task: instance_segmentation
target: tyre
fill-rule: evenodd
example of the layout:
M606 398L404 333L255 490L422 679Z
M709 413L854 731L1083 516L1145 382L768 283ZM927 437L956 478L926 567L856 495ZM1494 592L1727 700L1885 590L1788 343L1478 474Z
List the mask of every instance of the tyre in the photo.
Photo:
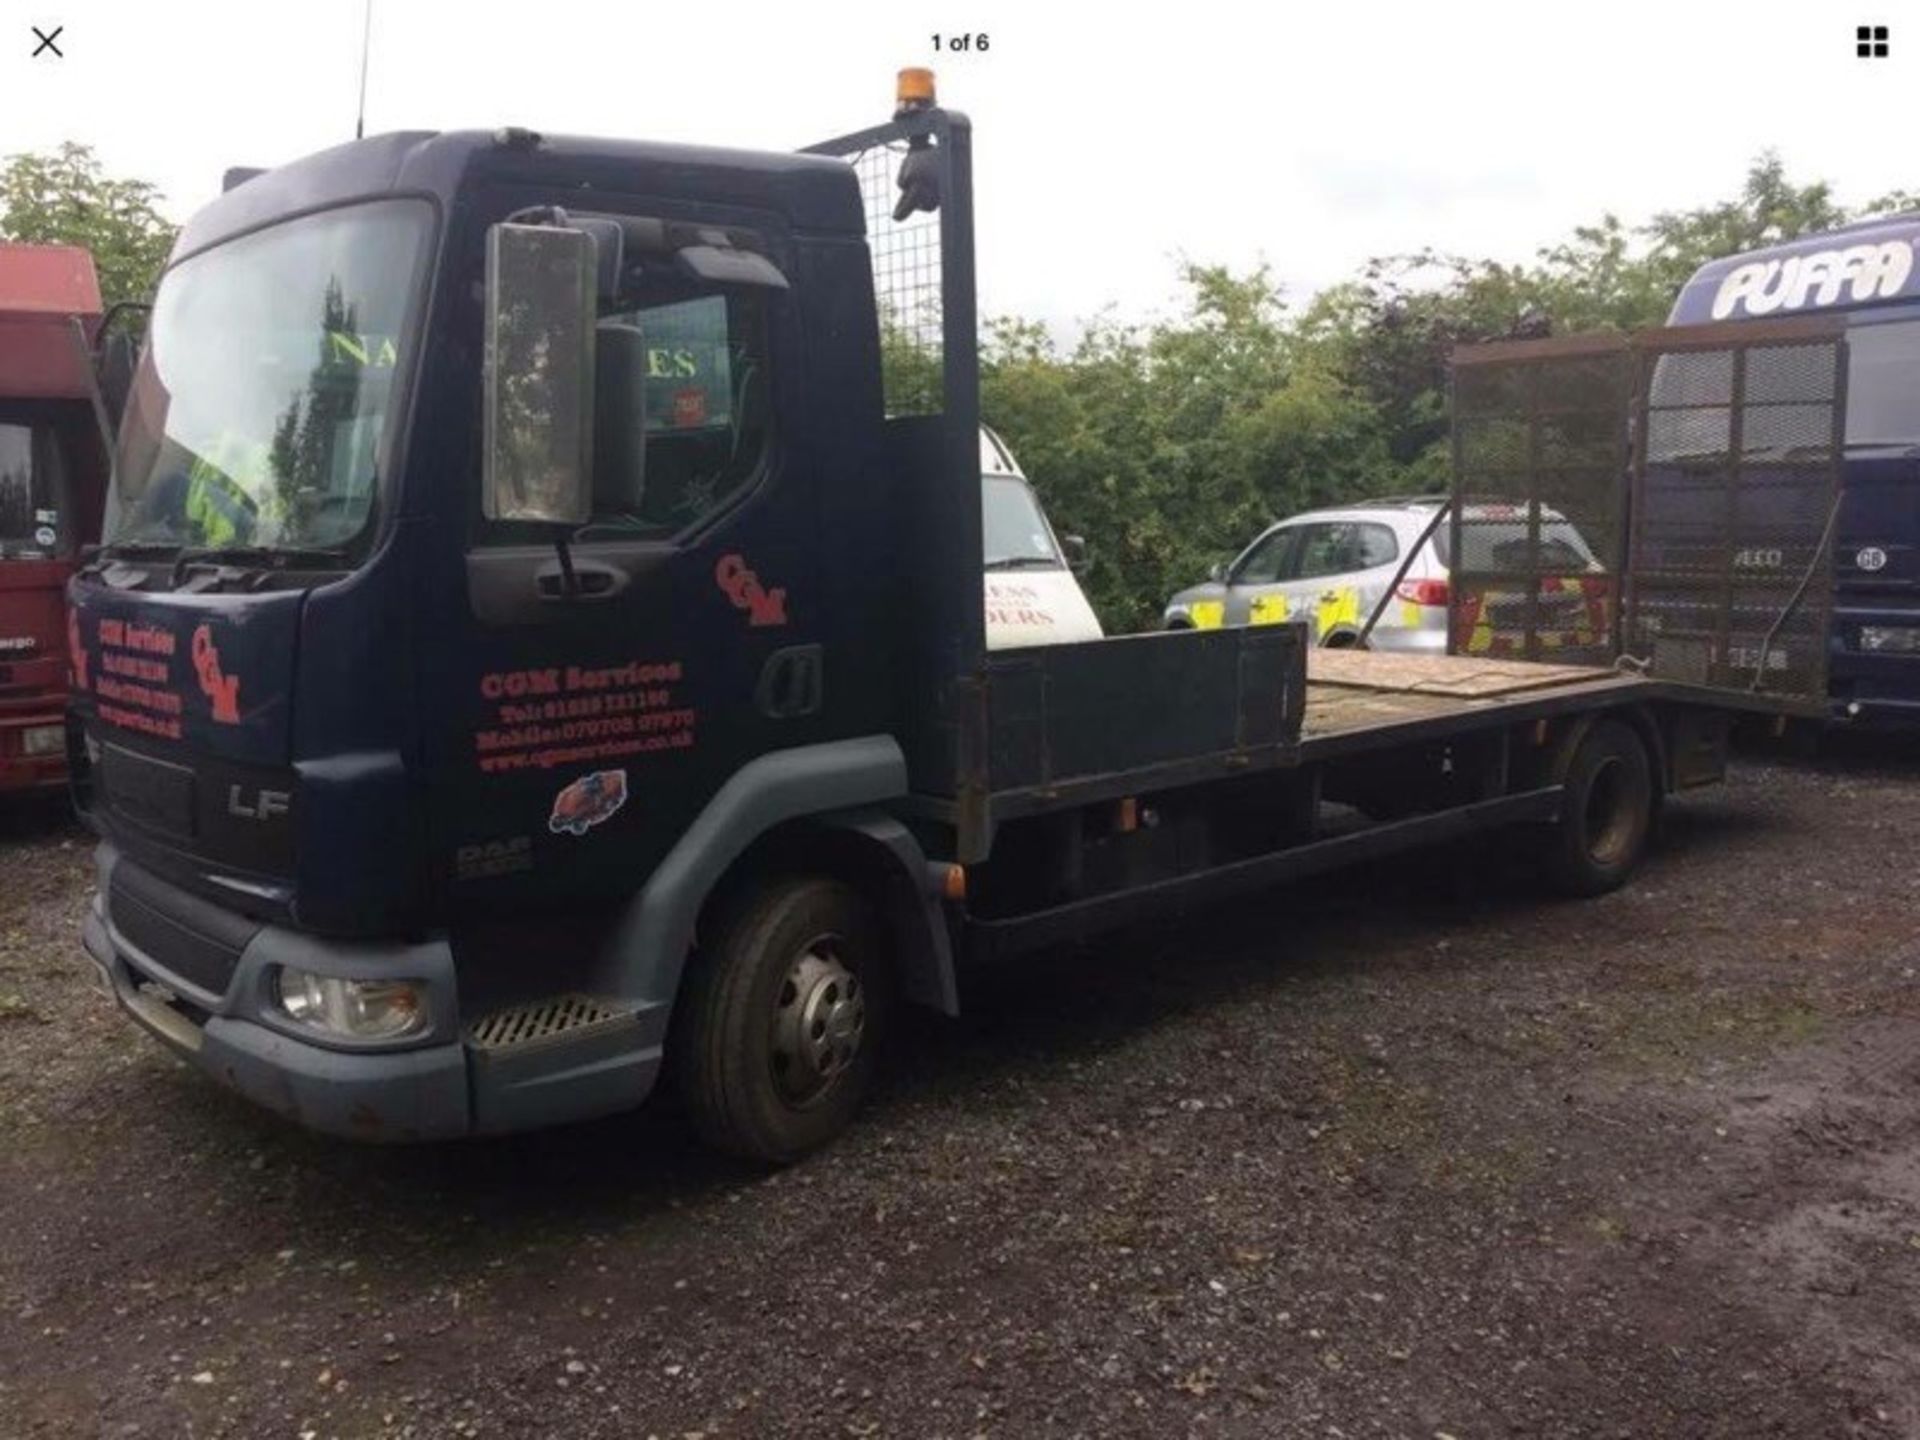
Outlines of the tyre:
M1619 721L1600 720L1581 738L1565 775L1562 812L1546 854L1546 876L1553 890L1579 898L1613 891L1627 880L1644 854L1654 810L1654 777L1646 748L1633 728Z
M856 893L839 882L793 878L758 891L722 919L690 965L674 1028L673 1061L676 1084L695 1130L709 1145L742 1157L772 1163L791 1162L831 1140L847 1126L865 1096L891 1005L891 975L871 911Z

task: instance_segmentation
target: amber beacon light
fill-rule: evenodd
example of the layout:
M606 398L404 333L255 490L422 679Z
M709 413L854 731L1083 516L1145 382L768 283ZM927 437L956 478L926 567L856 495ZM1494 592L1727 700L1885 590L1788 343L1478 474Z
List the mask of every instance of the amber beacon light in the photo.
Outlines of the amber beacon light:
M922 67L908 67L897 72L896 103L903 107L930 107L936 103L935 79L932 69Z

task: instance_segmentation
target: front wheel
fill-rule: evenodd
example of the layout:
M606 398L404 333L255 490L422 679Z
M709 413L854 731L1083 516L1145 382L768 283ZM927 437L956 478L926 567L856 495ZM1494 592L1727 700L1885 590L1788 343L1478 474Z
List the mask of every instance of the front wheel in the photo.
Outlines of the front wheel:
M870 1084L878 1042L885 1028L892 995L878 928L861 897L839 882L817 879L779 881L725 915L691 964L674 1029L674 1074L697 1134L715 1147L746 1158L787 1163L830 1141L848 1125Z
M1633 728L1617 720L1597 721L1580 740L1565 775L1561 813L1554 838L1547 851L1547 879L1556 891L1573 897L1595 896L1616 889L1628 878L1643 856L1651 826L1654 802L1654 779L1647 749Z

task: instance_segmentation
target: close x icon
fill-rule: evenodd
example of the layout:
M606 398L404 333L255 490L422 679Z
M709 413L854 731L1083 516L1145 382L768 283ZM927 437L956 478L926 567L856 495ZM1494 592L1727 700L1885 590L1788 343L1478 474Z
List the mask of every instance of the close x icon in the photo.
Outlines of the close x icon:
M64 32L64 25L56 25L47 30L37 26L30 26L36 43L32 52L33 57L48 55L57 58L63 58L63 52L57 43Z

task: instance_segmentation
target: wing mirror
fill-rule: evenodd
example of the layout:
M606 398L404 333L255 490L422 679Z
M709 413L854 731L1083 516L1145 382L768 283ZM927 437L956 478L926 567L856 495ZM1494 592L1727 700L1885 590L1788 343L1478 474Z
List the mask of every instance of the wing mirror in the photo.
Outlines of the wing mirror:
M595 238L579 229L502 222L488 231L485 294L485 374L483 512L488 519L579 526L591 518L596 299L601 273Z
M1068 534L1060 537L1060 543L1070 571L1077 576L1084 575L1090 567L1091 561L1090 547L1084 537L1076 534Z
M1228 568L1228 561L1221 560L1213 563L1208 569L1208 580L1212 583L1223 583L1227 580Z

